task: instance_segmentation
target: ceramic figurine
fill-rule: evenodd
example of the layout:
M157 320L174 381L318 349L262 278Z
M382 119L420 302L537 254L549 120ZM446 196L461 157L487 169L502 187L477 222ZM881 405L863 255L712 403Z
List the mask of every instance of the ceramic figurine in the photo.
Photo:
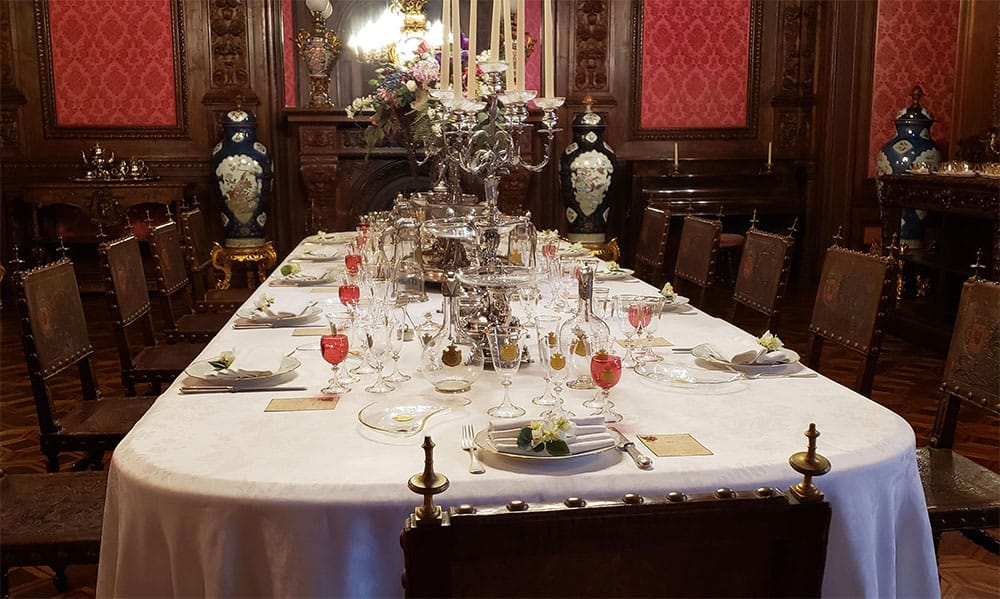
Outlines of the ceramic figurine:
M272 165L266 147L257 141L256 120L254 114L238 106L223 116L224 137L213 149L212 168L221 191L222 203L221 208L226 247L257 247L265 244L264 227L266 221L265 190L272 176Z

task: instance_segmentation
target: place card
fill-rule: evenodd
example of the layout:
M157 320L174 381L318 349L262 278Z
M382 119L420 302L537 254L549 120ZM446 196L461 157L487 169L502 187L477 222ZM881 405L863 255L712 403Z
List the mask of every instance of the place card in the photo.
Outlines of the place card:
M317 410L331 410L336 408L341 395L334 394L310 397L276 398L271 400L265 409L265 412L310 411Z
M636 435L646 447L658 457L679 457L690 456L713 455L713 453L690 435L686 434L642 435Z
M293 337L310 336L320 336L330 334L331 330L330 327L307 327L303 328L298 328L294 329L292 335Z
M339 286L317 286L310 288L310 293L316 294L329 293L335 293L339 291Z
M638 341L634 340L631 341L634 347L668 347L674 345L662 337L653 337L652 339L644 338ZM616 342L623 347L627 347L629 342L624 339L617 339Z

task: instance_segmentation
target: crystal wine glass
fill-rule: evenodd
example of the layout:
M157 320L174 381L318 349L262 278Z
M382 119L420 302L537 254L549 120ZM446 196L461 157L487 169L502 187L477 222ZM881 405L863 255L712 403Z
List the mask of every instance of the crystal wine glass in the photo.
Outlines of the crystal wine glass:
M606 423L619 422L623 419L622 415L611 410L614 405L608 398L610 389L616 385L620 380L622 372L622 361L619 356L608 353L606 349L601 349L595 353L591 360L591 375L595 384L601 389L598 393L600 408L593 415L603 415Z
M623 365L628 368L634 367L637 363L634 354L634 344L635 327L632 323L630 308L637 300L637 296L625 294L614 297L612 305L612 319L618 329L625 337L624 343L626 350L623 360Z
M652 348L654 336L660 322L663 308L664 297L660 296L646 296L641 299L644 306L643 311L644 316L648 313L649 317L644 326L644 334L646 338L646 342L641 346L640 351L636 356L637 361L644 363L662 361L662 357L655 353Z
M352 244L344 258L347 271L350 275L355 276L360 274L362 259L360 251L355 244Z
M328 385L319 392L325 394L341 394L349 392L352 389L346 385L340 380L339 373L339 366L346 358L349 352L349 341L347 335L340 333L323 335L320 340L320 346L323 358L332 365L333 376L329 380Z
M372 338L370 332L371 326L379 317L384 318L384 308L370 297L363 297L352 305L355 318L355 329L358 335L355 345L361 345L361 363L349 371L357 375L374 374L378 372L375 364L375 360L372 356Z
M385 378L386 381L393 382L404 382L410 380L411 376L400 372L398 364L406 330L408 318L404 307L400 306L389 310L388 314L390 321L391 330L389 335L390 345L389 349L392 357L394 366L391 374Z
M395 387L387 383L382 375L384 362L390 347L390 338L393 327L390 318L389 320L383 311L374 315L369 321L365 329L369 340L369 350L376 376L375 382L364 390L373 393L385 393L395 390Z
M554 385L552 402L553 408L542 413L542 417L553 416L561 416L566 417L575 415L565 409L561 395L562 385L567 379L570 373L569 362L567 358L566 348L560 344L557 333L553 332L539 334L539 356L548 380Z
M539 358L541 361L541 344L553 334L558 341L558 335L559 327L562 321L561 317L554 315L540 315L535 318L535 328L538 340L539 348ZM542 394L533 398L532 403L543 406L552 406L556 404L556 399L553 394L552 383L547 370L543 368L543 374L545 383L545 387Z
M511 379L518 371L521 359L520 341L524 331L519 327L510 327L496 326L488 329L486 333L491 353L494 370L500 375L502 385L504 389L504 397L500 404L487 410L487 414L496 418L515 418L524 414L525 410L513 404L510 399L509 390Z

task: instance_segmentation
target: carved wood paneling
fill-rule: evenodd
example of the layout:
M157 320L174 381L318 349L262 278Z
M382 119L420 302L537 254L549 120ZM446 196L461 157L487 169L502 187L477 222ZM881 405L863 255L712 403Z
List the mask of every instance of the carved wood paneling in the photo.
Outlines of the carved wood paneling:
M306 193L306 215L303 234L310 234L318 230L346 230L346 214L337 214L335 203L339 171L339 159L335 156L312 156L302 155L299 169Z
M210 88L202 103L234 103L238 96L243 103L254 105L257 101L257 94L252 90L248 67L248 16L246 0L210 0L209 5L209 33L211 52L211 79Z
M581 95L595 92L607 92L609 88L608 81L609 13L607 0L576 0L575 21L573 79L572 77L574 93Z
M0 112L0 150L4 151L17 149L19 145L18 122L18 113L16 109L5 109Z
M34 0L35 41L37 46L42 106L44 135L48 138L78 138L82 135L93 138L151 139L172 138L185 138L188 134L188 92L186 47L183 4L182 0L171 0L172 36L175 93L176 127L62 127L56 123L55 90L49 17L49 3L43 0Z
M15 65L11 31L10 7L7 1L0 1L0 84L4 89L16 87L15 78Z

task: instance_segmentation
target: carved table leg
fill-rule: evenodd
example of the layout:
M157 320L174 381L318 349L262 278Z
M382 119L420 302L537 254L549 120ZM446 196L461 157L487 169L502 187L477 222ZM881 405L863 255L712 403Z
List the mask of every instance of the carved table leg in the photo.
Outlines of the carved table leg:
M223 279L216 282L216 289L229 289L232 275L232 265L227 254L220 245L216 241L213 245L211 253L212 266L223 273Z

